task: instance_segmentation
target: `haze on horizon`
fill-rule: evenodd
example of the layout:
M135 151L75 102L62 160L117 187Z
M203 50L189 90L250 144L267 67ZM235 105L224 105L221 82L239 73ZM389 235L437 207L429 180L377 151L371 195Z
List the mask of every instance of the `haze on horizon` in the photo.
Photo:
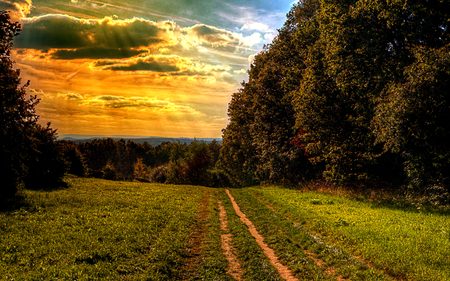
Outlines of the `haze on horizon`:
M293 1L250 0L246 1L230 0L223 1L213 0L131 0L0 0L0 10L10 10L14 20L21 20L22 33L15 39L12 56L21 72L22 82L31 81L28 92L42 99L36 110L42 124L50 122L59 134L111 135L129 135L175 137L220 138L222 129L227 125L227 107L232 94L240 87L240 83L247 78L247 73L252 57L262 50L263 45L270 43L284 22Z

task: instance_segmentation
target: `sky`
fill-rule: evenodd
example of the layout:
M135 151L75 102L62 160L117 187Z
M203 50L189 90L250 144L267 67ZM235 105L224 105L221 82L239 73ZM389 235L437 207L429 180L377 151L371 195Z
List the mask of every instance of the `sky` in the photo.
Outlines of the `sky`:
M31 80L27 92L41 99L37 109L41 124L51 122L54 129L60 134L160 136L165 137L220 138L227 123L227 107L233 93L241 87L241 82L248 78L247 71L254 55L261 51L264 44L269 44L282 26L294 0L98 0L0 0L0 10L9 10L13 19L22 22L22 33L15 38L12 56L17 68L21 70L22 83Z

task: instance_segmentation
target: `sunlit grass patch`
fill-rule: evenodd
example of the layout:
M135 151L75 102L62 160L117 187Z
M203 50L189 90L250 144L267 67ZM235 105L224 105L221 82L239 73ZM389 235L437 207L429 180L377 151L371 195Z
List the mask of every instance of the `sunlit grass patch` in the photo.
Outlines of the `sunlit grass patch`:
M424 212L419 210L409 209L403 210L395 206L381 205L362 200L352 200L331 194L326 194L309 191L302 192L275 187L245 189L250 193L259 198L306 229L319 234L326 240L336 244L355 255L361 257L377 268L383 270L392 276L414 280L450 280L450 262L448 258L450 254L450 216Z
M261 202L250 192L245 189L236 189L232 191L236 200L248 217L255 225L264 237L266 242L274 249L281 260L290 267L300 280L333 280L336 278L348 278L352 280L389 280L382 273L372 269L339 248L326 244L317 237L313 237L301 226L275 211ZM315 205L325 204L320 200L313 200L308 203Z
M195 213L206 188L190 186L178 186L109 181L94 179L67 178L69 188L50 192L40 191L26 191L29 207L0 214L0 276L6 279L52 279L56 278L69 280L142 279L160 280L177 279L179 267L185 255L185 248Z

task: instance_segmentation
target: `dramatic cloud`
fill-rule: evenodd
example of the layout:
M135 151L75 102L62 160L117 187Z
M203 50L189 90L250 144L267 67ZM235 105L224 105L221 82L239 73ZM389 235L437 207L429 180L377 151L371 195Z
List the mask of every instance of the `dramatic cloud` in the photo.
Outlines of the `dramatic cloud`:
M72 50L58 50L52 53L52 58L57 59L69 60L76 59L116 59L134 57L147 51L143 50L133 50L128 48L122 49L121 48L117 49L106 48L92 47L83 48Z
M147 59L149 60L138 60L138 61L128 65L114 64L109 66L103 67L104 70L125 71L143 71L164 72L172 72L177 71L180 69L177 67L172 65L162 64L159 63L151 59Z
M96 106L114 108L127 108L143 110L150 110L168 113L169 112L177 114L187 114L202 115L201 113L190 107L176 104L168 101L160 100L155 98L141 97L130 97L116 96L104 95L89 99L84 99L82 103L85 106Z
M151 0L31 0L0 0L0 7L12 10L21 22L23 29L20 35L15 38L12 56L21 72L22 81L31 80L30 92L42 99L37 108L40 119L44 124L49 120L60 133L103 134L122 134L126 129L129 134L144 135L220 137L221 131L227 124L226 111L231 95L247 77L247 70L254 55L260 51L263 44L269 43L284 20L290 0L249 0L244 3L239 0L191 0Z
M239 40L234 34L228 31L213 27L204 25L196 25L191 27L185 28L183 30L184 37L192 44L209 44L213 46L226 46L230 44L238 44Z
M30 13L32 5L32 1L30 0L0 0L0 10L6 10L10 11L11 18L16 21L17 21L25 17Z
M44 16L27 19L23 19L23 30L20 36L15 39L15 46L19 48L42 49L58 48L63 49L88 48L105 48L112 49L117 48L121 49L145 47L162 42L165 37L161 34L168 31L159 27L156 23L142 19L120 20L110 17L106 17L100 20L91 20L81 19L65 15L46 15Z
M251 30L264 32L269 33L275 32L273 30L269 28L269 26L263 23L255 22L248 22L250 23L245 23L241 28L241 30Z

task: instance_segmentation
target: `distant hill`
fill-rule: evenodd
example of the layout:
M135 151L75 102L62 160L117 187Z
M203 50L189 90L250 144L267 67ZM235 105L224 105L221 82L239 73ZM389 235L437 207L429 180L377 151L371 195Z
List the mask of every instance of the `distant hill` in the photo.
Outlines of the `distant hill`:
M189 144L195 140L202 141L209 143L213 141L222 142L222 138L171 138L165 137L143 136L116 135L104 136L106 135L87 135L67 134L63 134L58 136L58 140L65 140L72 141L76 143L80 143L87 142L97 139L111 138L117 140L123 139L126 140L130 140L137 143L142 143L146 142L153 146L157 146L164 142L177 142Z

